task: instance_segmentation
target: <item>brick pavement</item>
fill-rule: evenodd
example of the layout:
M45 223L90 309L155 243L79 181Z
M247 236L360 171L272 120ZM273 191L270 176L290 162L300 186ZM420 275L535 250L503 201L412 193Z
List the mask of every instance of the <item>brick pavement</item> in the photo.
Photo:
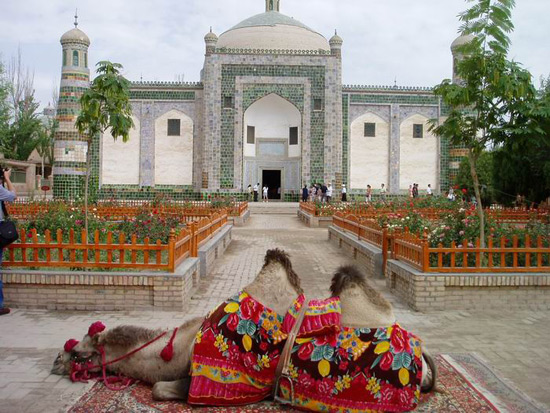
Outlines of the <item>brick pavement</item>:
M190 310L185 314L153 311L143 312L68 312L33 310L14 310L12 314L0 317L0 413L65 411L86 389L87 385L71 383L68 379L48 374L51 364L65 340L72 337L80 339L91 322L101 320L108 326L128 323L151 327L173 327L190 317L203 314L224 299L250 282L260 269L266 249L276 247L283 248L291 254L294 267L301 278L308 297L326 297L332 273L339 265L349 262L349 258L327 241L327 229L311 229L302 225L296 217L287 215L253 215L245 227L233 229L233 241L211 275L202 280L190 303ZM410 311L388 294L383 281L374 281L375 285L392 301L401 324L420 335L433 353L476 352L505 377L534 398L550 407L550 380L548 376L550 361L547 350L550 339L550 312L506 311L477 313L461 311L445 312L427 315Z

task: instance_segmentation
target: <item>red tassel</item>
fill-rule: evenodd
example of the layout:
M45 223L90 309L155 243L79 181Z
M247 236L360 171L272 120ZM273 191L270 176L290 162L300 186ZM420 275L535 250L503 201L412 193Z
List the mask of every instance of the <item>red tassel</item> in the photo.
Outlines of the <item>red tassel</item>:
M176 327L169 341L165 347L163 349L160 354L161 358L166 362L168 362L172 360L174 352L173 347L173 342L177 333L178 329L178 327Z
M64 351L67 352L71 352L75 346L79 343L79 341L74 339L71 339L67 341L64 346Z
M98 321L94 323L89 327L88 334L91 338L92 337L97 334L105 330L105 325L100 321Z

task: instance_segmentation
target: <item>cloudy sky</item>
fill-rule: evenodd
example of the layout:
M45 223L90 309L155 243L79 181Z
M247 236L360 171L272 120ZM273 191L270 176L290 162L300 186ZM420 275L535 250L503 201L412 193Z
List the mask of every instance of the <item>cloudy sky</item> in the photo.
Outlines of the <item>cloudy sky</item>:
M183 76L185 81L198 81L204 54L204 36L211 26L218 35L244 19L265 10L265 0L93 0L0 0L0 56L5 63L21 49L25 65L34 70L36 97L45 106L51 99L53 87L58 88L61 64L60 36L72 27L74 12L78 8L79 26L91 39L89 62L109 60L123 64L126 77L132 80L155 80L172 81ZM450 44L457 35L457 14L468 7L465 0L345 0L281 0L281 12L299 20L328 38L337 30L343 41L344 84L393 85L395 78L399 86L431 86L450 76L451 68ZM522 63L533 75L538 86L538 78L550 75L550 54L548 47L550 36L550 0L517 0L513 18L516 29L512 36L511 58Z

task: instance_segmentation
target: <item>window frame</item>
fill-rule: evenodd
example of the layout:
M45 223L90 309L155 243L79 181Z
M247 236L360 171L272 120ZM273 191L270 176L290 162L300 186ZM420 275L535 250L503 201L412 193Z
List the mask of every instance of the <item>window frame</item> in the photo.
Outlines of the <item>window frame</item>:
M181 119L175 118L169 118L171 119L167 119L167 136L181 136ZM174 124L176 121L178 126L177 130L178 134L170 132L175 132L174 126L170 127L171 123Z
M424 124L415 124L417 123L413 124L413 132L412 137L415 139L420 139L424 138ZM418 131L419 129L419 133L417 133Z
M72 57L72 66L77 67L81 66L80 65L80 58L79 53L77 50L73 50Z
M372 122L364 122L364 137L376 137L376 123ZM366 128L368 127L372 127L372 132ZM373 134L369 134L370 131Z
M255 132L255 126L249 125L247 125L247 138L246 140L247 144L254 144L256 143ZM252 134L251 132L252 130ZM252 139L251 137L252 135Z
M289 146L297 146L299 143L299 127L297 126L293 127L289 127ZM293 139L293 133L295 130L295 142Z

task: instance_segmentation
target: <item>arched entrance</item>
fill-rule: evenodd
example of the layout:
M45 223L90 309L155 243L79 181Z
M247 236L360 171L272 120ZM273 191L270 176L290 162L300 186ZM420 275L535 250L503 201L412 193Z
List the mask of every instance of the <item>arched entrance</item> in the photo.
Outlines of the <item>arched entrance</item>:
M252 104L244 113L243 150L243 187L260 183L260 187L267 186L269 198L273 200L284 200L284 193L299 191L301 182L302 116L299 110L290 102L275 94L269 94Z

